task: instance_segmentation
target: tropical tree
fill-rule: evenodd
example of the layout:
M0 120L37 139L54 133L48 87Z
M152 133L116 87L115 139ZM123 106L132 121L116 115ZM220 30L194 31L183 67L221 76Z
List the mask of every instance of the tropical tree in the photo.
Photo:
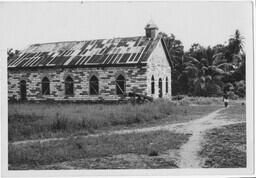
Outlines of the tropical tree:
M231 84L241 79L244 79L245 69L245 56L243 52L243 38L238 30L236 30L235 35L230 38L229 42L226 46L219 44L212 48L209 46L206 48L197 43L192 44L191 48L185 54L183 58L182 63L183 68L178 78L183 80L179 82L187 81L187 86L183 84L184 87L187 87L187 93L199 96L206 96L221 95L225 87L225 83Z
M239 30L236 30L234 35L227 41L229 41L227 46L222 46L222 48L220 51L220 47L214 57L214 60L217 61L223 61L220 63L229 63L233 64L234 67L239 67L243 62L243 57L244 53L243 49L244 43L244 37L240 34Z
M177 39L176 38L173 34L168 35L164 33L161 33L162 37L164 40L171 58L174 66L173 65L172 74L172 92L174 95L178 93L184 88L185 88L178 80L178 78L183 69L182 66L182 60L184 53L184 46L183 46L181 41ZM184 81L183 84L187 84L187 81ZM185 78L184 80L186 80Z
M244 37L240 34L239 30L236 30L234 35L229 38L227 43L222 44L218 44L212 47L205 47L197 43L192 44L189 50L185 52L181 41L176 39L176 37L172 34L169 35L162 33L162 37L163 37L174 65L172 71L172 89L173 95L180 94L184 94L200 96L218 96L222 94L224 90L230 89L235 91L234 95L245 96L245 61L246 57L243 50L244 42Z

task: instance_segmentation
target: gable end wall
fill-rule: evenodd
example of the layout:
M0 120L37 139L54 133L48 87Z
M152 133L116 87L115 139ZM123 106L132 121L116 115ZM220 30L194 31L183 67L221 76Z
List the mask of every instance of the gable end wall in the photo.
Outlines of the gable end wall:
M161 41L159 41L156 47L152 53L148 60L147 69L147 92L148 96L152 96L154 98L159 98L159 80L161 77L162 81L162 92L163 96L162 97L167 99L171 99L171 67L169 63L163 48ZM155 92L156 93L152 94L151 89L151 79L152 75L154 76ZM168 79L168 93L166 93L166 76Z

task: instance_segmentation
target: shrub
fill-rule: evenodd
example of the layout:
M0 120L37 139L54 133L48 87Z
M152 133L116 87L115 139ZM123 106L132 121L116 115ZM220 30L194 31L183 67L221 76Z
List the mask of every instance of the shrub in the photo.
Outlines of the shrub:
M181 100L186 96L184 95L175 95L177 96L173 96L172 99L173 100Z
M221 87L218 85L212 82L213 83L210 83L207 87L207 96L214 97L221 96L223 92L222 91Z
M234 89L234 87L232 83L226 83L224 86L223 92L224 91L225 92L229 91L233 91Z
M17 102L18 100L14 97L16 96L10 96L12 97L8 97L8 102Z
M228 94L229 98L233 100L237 100L239 98L238 95L237 95L232 91L230 92L228 92Z
M238 82L235 82L235 91L234 91L236 95L238 95L240 97L245 97L246 89L246 85L244 80L242 80Z
M154 150L153 151L149 151L151 152L147 155L152 156L158 156L158 152Z
M185 98L183 99L178 102L179 104L179 105L183 106L187 106L193 103L187 98Z

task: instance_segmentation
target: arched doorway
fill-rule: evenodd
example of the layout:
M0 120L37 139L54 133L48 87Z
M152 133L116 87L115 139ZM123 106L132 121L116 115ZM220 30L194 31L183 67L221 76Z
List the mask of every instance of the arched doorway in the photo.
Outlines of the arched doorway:
M159 98L162 98L162 80L163 79L159 78L159 84L158 82L159 88Z
M27 98L26 83L26 81L22 80L20 83L20 100L26 100Z

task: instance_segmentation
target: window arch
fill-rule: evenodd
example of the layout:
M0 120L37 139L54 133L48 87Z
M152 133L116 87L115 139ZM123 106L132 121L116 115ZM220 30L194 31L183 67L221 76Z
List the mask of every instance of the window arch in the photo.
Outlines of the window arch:
M42 94L45 95L50 95L50 80L46 77L45 76L42 80Z
M151 81L151 94L155 94L155 85L154 76L152 74Z
M25 80L21 80L20 83L20 100L26 100L27 98L26 82Z
M94 75L90 78L89 85L89 89L90 95L98 95L99 93L99 82L98 78Z
M68 95L73 95L74 93L74 84L73 80L69 75L67 78L66 76L65 83L65 94Z
M168 93L168 77L166 77L166 93Z
M162 80L163 79L159 78L158 87L159 85L159 98L162 98L163 94L162 84Z
M123 95L125 92L125 77L123 75L119 75L116 79L116 94L119 95Z

